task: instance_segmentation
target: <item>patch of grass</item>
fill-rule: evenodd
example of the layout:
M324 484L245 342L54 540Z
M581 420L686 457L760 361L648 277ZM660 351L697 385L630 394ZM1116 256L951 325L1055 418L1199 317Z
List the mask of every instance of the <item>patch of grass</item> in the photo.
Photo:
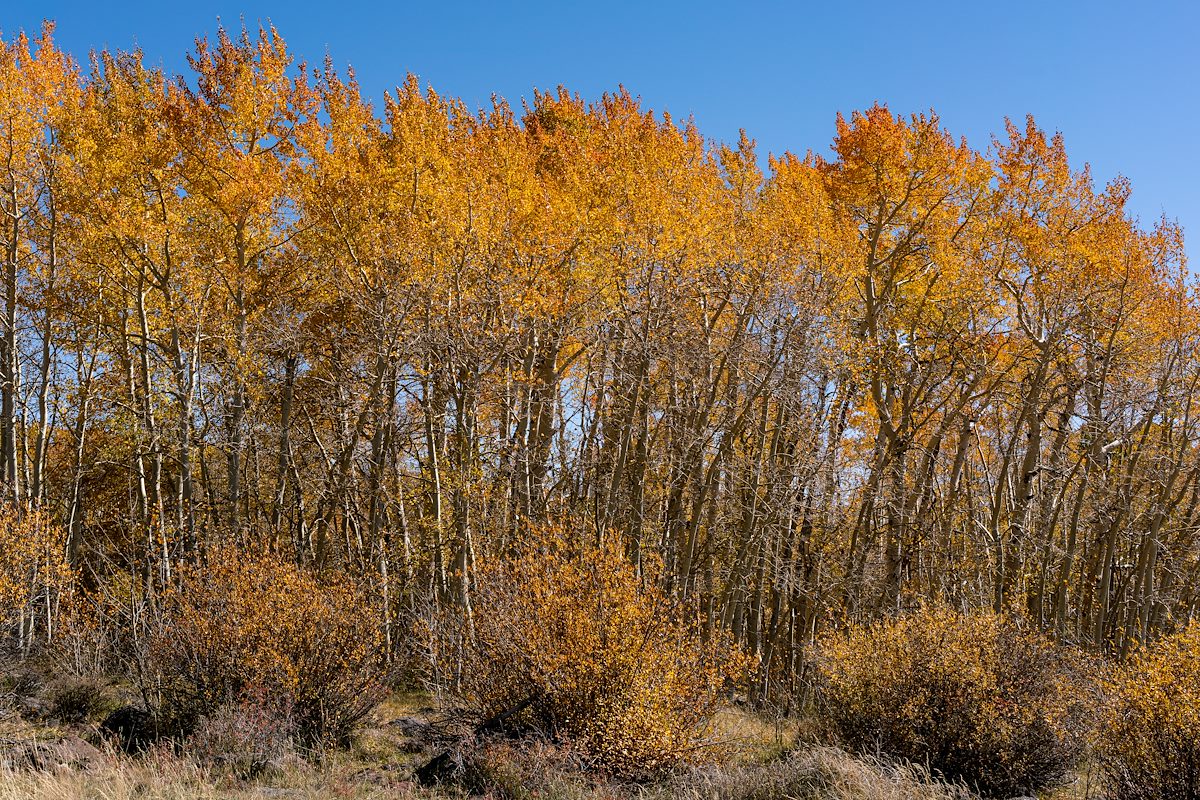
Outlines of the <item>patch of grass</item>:
M376 724L390 722L397 719L420 717L429 713L437 706L437 700L434 695L427 691L421 690L401 690L390 693L382 699L370 714L369 719Z
M729 750L733 762L745 764L766 762L779 757L797 746L801 736L802 723L794 718L772 717L736 706L729 706L718 711L714 716L712 739Z
M775 800L780 797L795 800L972 800L974 796L965 788L934 780L922 768L853 756L837 748L815 746L798 750L766 764L698 771L681 777L671 783L651 790L647 796L657 799L702 800Z

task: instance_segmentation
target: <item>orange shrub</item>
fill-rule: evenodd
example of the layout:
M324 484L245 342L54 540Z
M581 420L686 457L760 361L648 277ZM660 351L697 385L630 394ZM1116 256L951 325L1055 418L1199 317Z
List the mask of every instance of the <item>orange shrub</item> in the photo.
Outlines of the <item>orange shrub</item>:
M1096 741L1096 750L1100 764L1106 774L1108 795L1116 800L1193 800L1200 797L1200 623L1193 623L1184 631L1164 639L1137 655L1108 682L1109 696Z
M162 619L149 644L149 661L157 680L165 718L183 732L221 707L254 696L269 704L290 707L298 735L305 744L341 742L378 699L381 688L379 625L356 587L345 581L321 580L287 562L231 550L213 551L206 566L181 569L176 587L165 594Z
M511 713L508 723L566 742L607 768L622 774L649 772L699 758L724 686L744 672L747 661L721 636L704 642L687 609L638 576L613 538L598 546L573 542L565 531L555 528L532 532L511 554L486 560L476 568L471 617L457 612L441 617L439 634L432 639L446 643L434 656L441 675L455 683L458 695L484 719Z
M1044 637L1010 619L989 613L959 614L939 608L828 636L821 646L819 657L819 700L825 720L842 742L863 752L880 752L924 765L954 782L962 781L984 795L1004 797L1035 792L1060 780L1075 763L1083 744L1085 674L1076 661Z

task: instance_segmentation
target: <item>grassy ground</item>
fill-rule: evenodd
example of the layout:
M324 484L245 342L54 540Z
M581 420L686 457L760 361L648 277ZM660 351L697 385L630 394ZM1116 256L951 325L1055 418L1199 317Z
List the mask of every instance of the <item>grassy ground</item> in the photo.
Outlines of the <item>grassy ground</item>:
M429 696L395 695L377 709L349 749L307 759L294 756L275 760L251 777L229 764L199 762L164 750L133 758L107 750L83 768L0 769L0 800L269 800L404 798L444 800L469 796L522 799L633 800L767 800L775 797L802 800L971 800L972 795L963 789L929 780L920 770L853 757L837 749L807 744L796 722L771 719L732 707L720 713L715 730L726 754L723 767L686 771L653 784L629 784L601 780L581 769L559 750L543 745L502 742L482 746L473 753L474 774L468 786L423 787L413 779L413 770L440 750L427 725L436 718ZM0 748L35 739L50 741L66 736L98 741L92 725L54 726L31 723L11 713L0 721ZM1097 796L1082 777L1077 783L1052 795L1054 800L1079 800Z
M151 800L285 798L300 800L323 798L465 798L466 791L457 787L422 788L403 773L383 774L371 767L347 764L310 766L250 780L241 780L203 768L180 758L151 758L115 761L94 771L0 772L0 800L80 800L94 798L108 800ZM591 800L606 798L678 798L748 800L791 798L798 800L946 800L971 797L966 792L923 782L916 772L885 769L850 757L836 750L814 749L775 768L737 768L684 775L658 785L632 786L592 782L572 776L542 774L535 782L500 779L480 796L500 798L553 798Z

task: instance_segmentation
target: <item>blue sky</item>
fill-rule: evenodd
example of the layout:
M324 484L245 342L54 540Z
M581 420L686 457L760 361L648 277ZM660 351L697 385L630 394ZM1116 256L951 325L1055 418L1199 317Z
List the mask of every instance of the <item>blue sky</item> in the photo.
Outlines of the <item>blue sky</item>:
M653 2L554 3L410 2L165 3L0 0L0 32L37 31L43 18L56 19L60 44L81 59L91 48L141 46L149 60L173 72L184 71L184 56L196 36L215 31L219 19L229 28L271 20L297 55L318 64L328 52L339 66L352 63L367 94L377 98L411 71L440 92L483 106L494 91L517 103L534 89L564 85L590 99L622 83L652 108L694 118L708 137L733 140L744 126L763 152L829 150L836 112L863 108L878 100L905 114L935 108L951 131L983 149L1007 116L1019 120L1032 112L1044 129L1062 131L1075 164L1090 163L1099 182L1124 173L1133 183L1132 209L1148 226L1164 212L1200 237L1200 3L1176 2L942 2L767 3Z

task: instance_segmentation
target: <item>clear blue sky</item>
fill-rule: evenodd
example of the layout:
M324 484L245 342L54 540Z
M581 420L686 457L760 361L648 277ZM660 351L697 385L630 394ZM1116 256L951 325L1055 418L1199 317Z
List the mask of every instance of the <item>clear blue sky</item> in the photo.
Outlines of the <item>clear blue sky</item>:
M1147 1L939 2L861 0L847 3L569 2L350 2L120 2L116 0L0 0L0 32L37 31L44 16L57 21L59 43L82 59L91 48L141 46L150 60L178 73L195 37L216 30L218 18L229 28L271 20L298 55L318 65L328 51L338 65L353 64L366 93L377 98L411 71L443 93L483 106L494 91L517 104L534 89L564 85L590 99L622 83L652 108L694 118L708 137L729 140L744 126L764 152L828 150L836 112L865 108L878 99L900 113L936 109L947 127L982 149L1007 116L1019 120L1031 112L1045 129L1062 131L1074 162L1090 162L1100 183L1120 172L1134 183L1133 210L1148 225L1164 212L1190 230L1194 254L1200 226L1200 3Z

